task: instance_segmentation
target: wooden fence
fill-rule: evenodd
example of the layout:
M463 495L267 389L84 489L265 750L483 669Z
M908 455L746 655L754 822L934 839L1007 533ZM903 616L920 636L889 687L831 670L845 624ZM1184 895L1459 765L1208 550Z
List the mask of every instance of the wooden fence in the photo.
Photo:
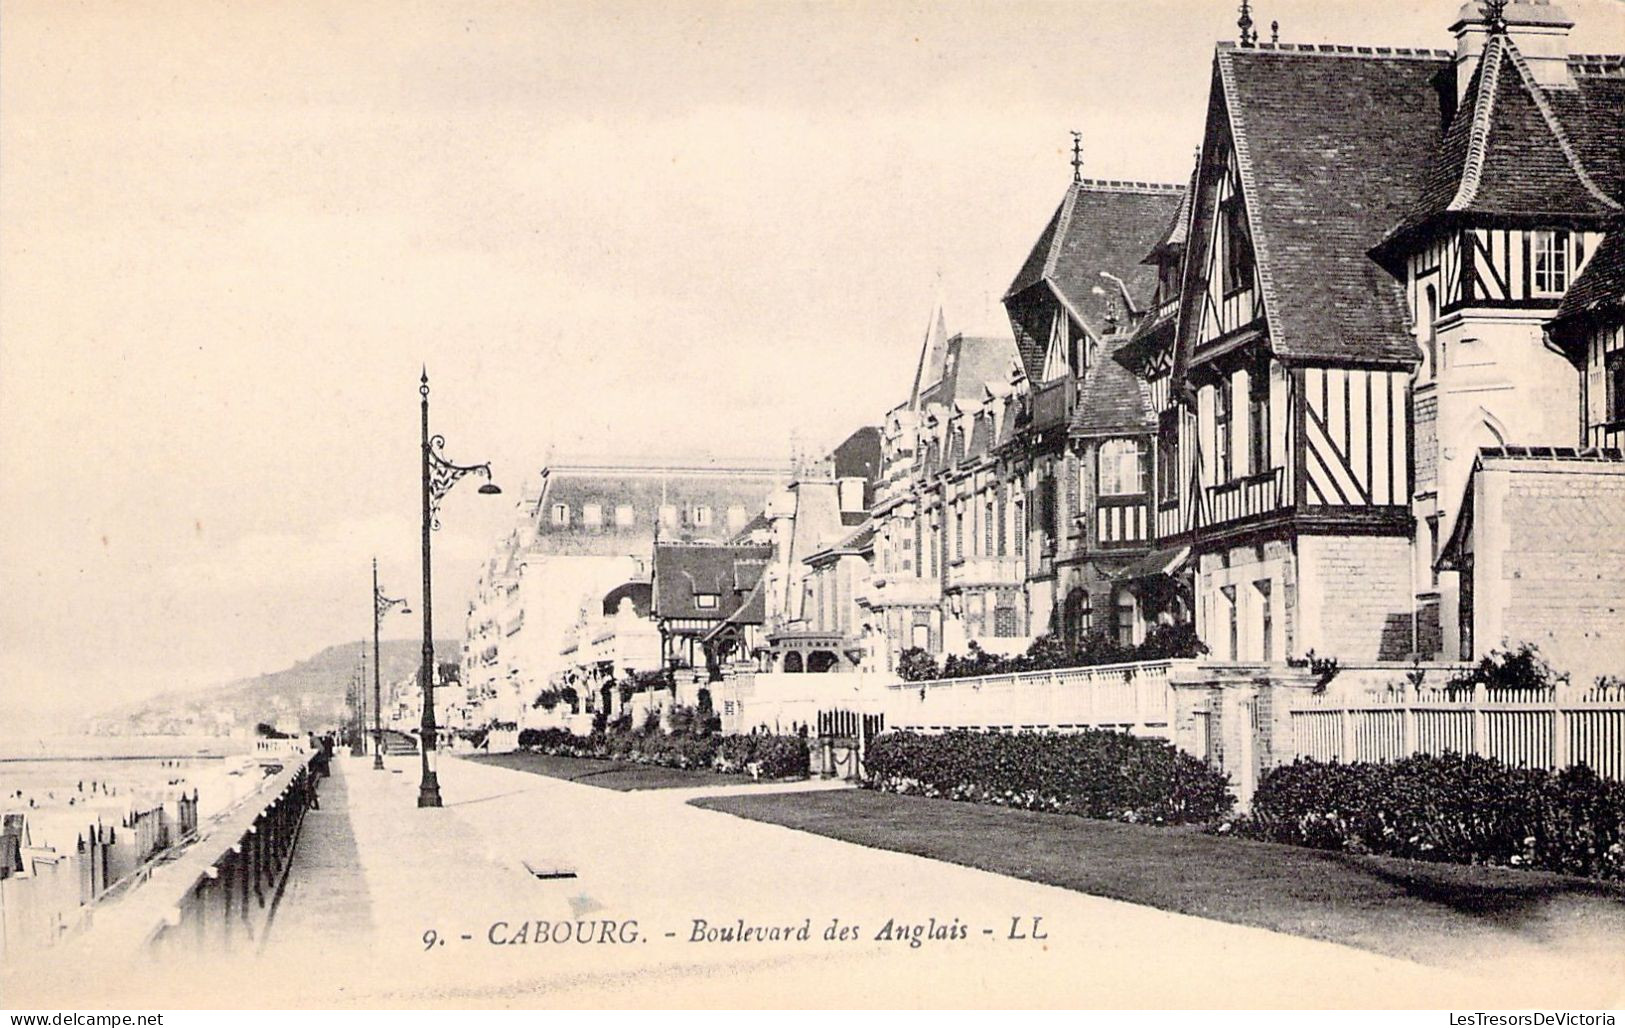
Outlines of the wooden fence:
M1545 690L1455 691L1405 689L1351 696L1308 696L1290 711L1294 748L1298 755L1320 760L1385 761L1416 754L1464 753L1496 758L1514 765L1556 769L1584 763L1606 778L1625 779L1625 699L1615 690L1561 688Z

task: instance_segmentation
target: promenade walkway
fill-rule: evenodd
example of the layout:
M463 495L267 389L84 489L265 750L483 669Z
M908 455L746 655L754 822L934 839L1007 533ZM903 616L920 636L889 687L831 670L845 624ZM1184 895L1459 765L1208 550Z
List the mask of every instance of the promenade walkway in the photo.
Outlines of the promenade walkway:
M1525 981L1471 979L1340 946L1126 904L899 853L879 851L686 805L692 795L787 786L621 793L451 758L441 764L444 809L418 810L416 758L401 757L377 773L368 760L340 759L310 821L263 955L150 978L151 1005L540 1007L737 1005L878 1006L1448 1006L1469 1009L1550 1004ZM742 926L807 928L807 941L722 941ZM1569 996L1569 1005L1596 1005L1608 997Z

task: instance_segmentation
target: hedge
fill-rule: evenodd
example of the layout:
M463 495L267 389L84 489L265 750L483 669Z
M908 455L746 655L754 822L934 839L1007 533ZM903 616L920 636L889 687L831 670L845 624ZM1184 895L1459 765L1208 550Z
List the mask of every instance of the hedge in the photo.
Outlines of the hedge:
M1251 815L1236 822L1238 830L1258 838L1315 848L1394 856L1438 862L1503 865L1625 881L1625 783L1603 780L1584 765L1556 772L1511 766L1499 760L1453 754L1414 756L1390 763L1325 763L1303 759L1267 772L1254 796Z
M557 728L523 730L518 743L523 748L554 755L618 760L686 769L710 768L728 774L753 774L769 778L807 777L809 770L809 752L806 740L798 736L770 735L725 735L612 730L585 737Z
M930 737L907 732L884 733L873 740L865 759L866 786L884 791L985 803L1135 823L1173 824L1211 821L1225 814L1233 805L1226 776L1164 741L1140 738L1122 733L1092 730L1074 734L1040 733L999 734L956 731Z

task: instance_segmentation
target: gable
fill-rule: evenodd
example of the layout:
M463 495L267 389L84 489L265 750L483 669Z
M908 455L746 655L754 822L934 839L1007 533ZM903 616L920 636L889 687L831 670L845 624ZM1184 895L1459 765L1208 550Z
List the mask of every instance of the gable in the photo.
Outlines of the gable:
M1187 252L1202 252L1211 245L1224 166L1216 158L1230 146L1256 258L1257 287L1272 350L1281 358L1408 367L1416 359L1403 287L1366 254L1416 201L1442 117L1436 77L1450 65L1442 52L1347 47L1323 48L1263 44L1243 49L1222 43L1216 56L1208 126ZM1208 269L1201 261L1190 260L1180 318L1178 360L1187 362L1196 341Z

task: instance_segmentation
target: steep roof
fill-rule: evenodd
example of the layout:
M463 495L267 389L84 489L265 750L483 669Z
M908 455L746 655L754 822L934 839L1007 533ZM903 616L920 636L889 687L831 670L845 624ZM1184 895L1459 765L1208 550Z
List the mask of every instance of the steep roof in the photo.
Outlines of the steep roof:
M1569 321L1580 321L1592 316L1612 313L1617 317L1625 305L1625 227L1609 233L1565 294L1553 323L1559 328Z
M1448 52L1367 47L1260 44L1245 48L1222 42L1217 52L1215 78L1234 143L1274 351L1282 357L1401 364L1416 360L1402 285L1367 256L1367 252L1413 205L1426 177L1443 114L1436 77L1449 71L1451 56Z
M653 614L663 619L723 620L739 609L748 593L758 584L762 570L774 554L771 546L736 546L672 543L655 546L653 580ZM700 607L695 601L695 595L715 594L718 598L716 607Z
M952 407L959 401L980 401L987 382L1008 383L1015 370L1021 367L1021 356L1013 338L970 336L958 334L947 340L942 372L939 380L928 387L920 397L919 407L934 403Z
M1119 354L1131 341L1131 336L1108 337L1109 352L1104 353L1086 371L1080 389L1075 413L1068 432L1073 437L1091 438L1148 432L1154 429L1156 421L1150 398L1148 384L1118 359Z
M843 554L862 554L872 552L875 533L875 525L872 519L866 518L850 532L834 544L804 558L804 563L817 564Z
M1034 244L1003 298L1007 301L1034 286L1044 283L1088 330L1097 336L1104 333L1111 300L1099 273L1106 271L1122 279L1138 304L1147 301L1156 285L1156 269L1142 264L1143 257L1162 240L1186 190L1180 185L1128 181L1083 179L1070 184L1063 199ZM1023 353L1029 367L1042 366L1043 354Z
M1593 175L1553 100L1558 98L1605 182L1616 173L1617 147L1598 146L1598 136L1608 137L1608 119L1593 108L1608 90L1587 88L1577 76L1577 89L1542 89L1511 36L1503 34L1488 35L1482 56L1431 162L1418 200L1385 242L1396 240L1438 217L1454 214L1512 215L1521 214L1579 217L1605 216L1620 209ZM1593 87L1609 83L1606 77L1582 76ZM1622 116L1616 107L1611 116L1616 128Z

